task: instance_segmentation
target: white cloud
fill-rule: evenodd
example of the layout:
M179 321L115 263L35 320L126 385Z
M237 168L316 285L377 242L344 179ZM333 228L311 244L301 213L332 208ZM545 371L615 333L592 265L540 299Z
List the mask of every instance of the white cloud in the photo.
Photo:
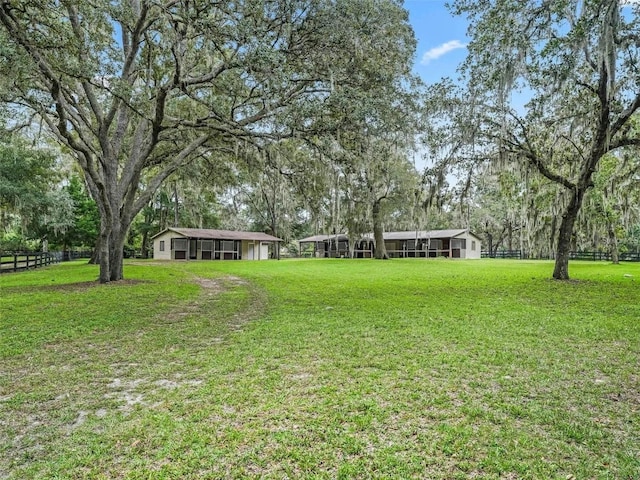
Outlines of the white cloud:
M420 63L425 66L433 60L437 59L453 50L464 48L468 45L463 43L458 40L452 40L431 49L424 53Z

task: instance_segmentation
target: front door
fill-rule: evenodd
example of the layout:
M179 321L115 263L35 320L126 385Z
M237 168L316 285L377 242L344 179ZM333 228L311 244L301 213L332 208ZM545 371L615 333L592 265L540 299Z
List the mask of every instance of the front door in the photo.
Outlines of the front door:
M192 259L197 259L197 240L195 239L190 239L189 244L189 258Z
M254 245L253 243L249 243L248 246L248 252L247 259L250 260L254 260Z

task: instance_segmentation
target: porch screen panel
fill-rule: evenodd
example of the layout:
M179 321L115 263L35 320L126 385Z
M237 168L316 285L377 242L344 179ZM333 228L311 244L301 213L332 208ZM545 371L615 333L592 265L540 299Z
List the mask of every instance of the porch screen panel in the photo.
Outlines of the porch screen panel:
M466 247L466 240L464 239L452 239L451 248L454 249L465 249Z
M174 238L172 240L173 252L174 250L173 257L177 260L182 260L186 259L187 255L186 256L187 250L187 239L181 238Z
M185 251L187 250L187 239L185 239L179 238L181 239L175 238L177 239L173 239L174 243L174 250L178 250Z
M214 243L213 240L203 240L200 242L201 258L203 260L211 260L213 257L213 253L212 255Z

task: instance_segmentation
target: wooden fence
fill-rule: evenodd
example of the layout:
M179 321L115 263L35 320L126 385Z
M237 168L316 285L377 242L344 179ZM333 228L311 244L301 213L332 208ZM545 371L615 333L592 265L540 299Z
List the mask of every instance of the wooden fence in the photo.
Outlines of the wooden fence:
M545 256L532 256L527 253L520 250L503 250L495 252L493 255L486 251L482 251L482 258L522 259L555 259L555 256L551 255ZM570 253L570 260L577 260L606 261L611 261L611 256L609 252L593 251L575 251ZM640 252L624 252L619 254L619 261L640 262Z
M521 250L500 250L493 253L486 251L481 251L481 258L491 258L514 259L521 259L525 258Z
M55 263L59 263L62 259L62 252L39 252L37 253L0 253L0 273L14 272L27 270L47 266Z
M570 252L570 259L581 260L607 261L611 261L611 256L609 252ZM619 260L621 261L640 262L640 252L624 252L619 254Z

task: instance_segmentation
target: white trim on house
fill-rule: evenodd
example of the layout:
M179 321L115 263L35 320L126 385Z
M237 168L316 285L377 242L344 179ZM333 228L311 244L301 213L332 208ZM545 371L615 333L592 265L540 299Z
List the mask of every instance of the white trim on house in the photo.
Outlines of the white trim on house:
M384 232L385 245L389 256L393 258L400 258L419 257L426 258L441 257L475 259L481 259L481 239L467 229L451 229L447 230ZM337 235L317 235L299 240L300 250L303 255L319 257L344 257L349 255L349 240L348 235L341 234ZM361 258L368 258L372 256L373 250L373 235L365 234L358 239L357 247L354 251L354 256Z
M240 259L255 260L265 260L270 258L269 249L276 250L281 239L261 232L250 232L204 229L168 228L152 237L154 248L154 258L164 260L236 260Z

